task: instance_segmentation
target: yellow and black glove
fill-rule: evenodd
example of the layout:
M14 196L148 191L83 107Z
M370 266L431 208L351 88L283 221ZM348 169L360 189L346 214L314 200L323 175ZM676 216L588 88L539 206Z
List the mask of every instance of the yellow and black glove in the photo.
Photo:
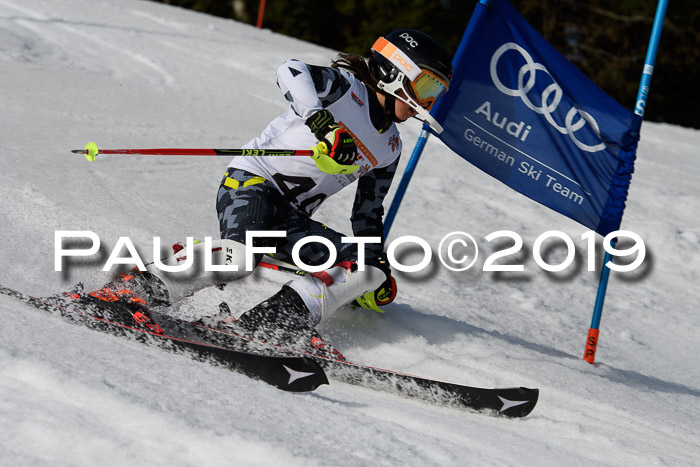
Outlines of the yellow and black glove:
M353 165L358 155L355 143L351 135L342 127L336 123L330 111L324 109L315 113L310 117L305 122L320 143L311 149L314 153L313 157L319 169L326 173L333 174L344 174L353 172L360 167Z
M371 260L367 261L367 265L376 267L385 273L385 280L376 290L367 292L356 299L357 303L364 308L370 309L381 313L385 312L380 307L391 303L395 298L397 294L397 285L395 280L391 274L391 268L385 254L381 255Z

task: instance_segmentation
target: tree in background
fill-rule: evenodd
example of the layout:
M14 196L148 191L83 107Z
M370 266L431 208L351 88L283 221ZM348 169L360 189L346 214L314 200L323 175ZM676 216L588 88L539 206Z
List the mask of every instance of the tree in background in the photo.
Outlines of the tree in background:
M629 109L634 105L656 7L655 0L510 0L520 13L556 48L603 89ZM401 27L421 29L443 43L453 55L477 1L451 0L350 0L335 2L320 0L267 0L263 27L336 50L368 55L370 46L379 35ZM700 2L696 0L670 0L668 8L645 118L700 128L700 72L698 66L700 55ZM254 24L258 15L259 0L153 0Z

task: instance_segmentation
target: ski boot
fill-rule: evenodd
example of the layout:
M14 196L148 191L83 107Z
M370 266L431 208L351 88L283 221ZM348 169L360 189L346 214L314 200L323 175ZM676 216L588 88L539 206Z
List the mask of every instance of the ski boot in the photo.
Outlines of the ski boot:
M269 344L329 359L345 361L344 356L336 349L325 341L313 326L311 314L298 293L288 286L283 286L279 292L250 310L244 313L230 325L231 329L238 334Z

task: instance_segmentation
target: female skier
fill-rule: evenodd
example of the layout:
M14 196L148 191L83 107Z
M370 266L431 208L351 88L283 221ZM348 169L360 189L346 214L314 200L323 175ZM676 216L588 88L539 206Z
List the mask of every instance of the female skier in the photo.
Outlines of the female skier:
M396 171L401 150L401 143L396 124L415 116L442 130L428 112L437 99L448 90L452 70L450 57L443 47L426 34L416 30L400 29L379 38L372 47L369 62L357 55L341 54L331 67L308 65L295 60L286 61L277 69L277 83L290 105L289 110L271 122L259 137L249 142L245 147L258 149L313 148L314 156L305 159L277 157L233 157L218 192L217 208L222 238L244 245L248 231L286 231L286 237L255 238L254 247L274 247L274 259L292 263L294 246L308 236L320 237L328 242L314 241L299 247L298 256L306 265L316 266L324 264L337 252L330 268L289 282L275 295L241 316L235 324L241 331L276 343L293 344L298 338L301 344L318 343L318 335L307 333L342 305L356 299L362 306L380 311L379 306L389 304L396 297L396 285L383 252L383 202ZM370 237L365 244L345 243L344 235L312 219L312 215L325 199L357 180L357 186L351 217L354 237ZM256 254L256 265L263 255Z
M288 282L277 294L240 316L231 326L243 334L269 342L325 352L330 350L314 330L315 326L344 304L355 300L364 307L380 311L380 306L390 303L396 297L396 285L383 252L383 202L397 168L402 145L396 125L414 116L426 122L439 132L441 128L428 112L434 104L448 89L452 70L450 57L442 45L418 30L400 29L379 38L371 48L372 56L367 60L357 55L340 54L330 67L308 65L296 60L285 61L277 70L277 83L290 105L289 110L272 121L262 133L244 147L255 149L314 149L312 158L286 157L234 157L229 164L217 195L217 209L222 240L215 247L214 265L238 265L238 272L216 273L202 272L191 280L184 281L159 269L147 268L164 283L171 303L203 287L242 278L252 272L245 270L247 234L258 231L252 246L274 250L274 259L292 263L297 244L298 259L310 266L326 265L327 269ZM359 243L348 243L344 235L311 218L325 199L354 182L358 183L351 217L353 236L363 240ZM183 258L184 250L166 263L175 265ZM317 237L312 243L297 242L311 236ZM262 253L255 253L255 265L261 261ZM277 236L271 231L285 231L286 236Z

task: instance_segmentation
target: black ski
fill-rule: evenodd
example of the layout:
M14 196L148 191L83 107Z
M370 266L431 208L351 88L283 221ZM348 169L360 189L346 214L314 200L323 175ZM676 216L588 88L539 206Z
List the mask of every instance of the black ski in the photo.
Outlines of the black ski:
M198 327L205 340L216 342L223 336L236 336L241 338L238 342L247 350L264 353L294 355L306 355L316 360L324 369L330 379L368 388L397 394L406 397L443 405L462 407L495 415L514 418L525 417L533 410L538 400L539 390L521 387L503 388L483 388L439 381L402 373L344 361L259 342L234 334L227 330L207 327L200 324L191 323Z
M395 393L405 397L412 398L443 405L459 406L499 416L515 418L527 416L534 408L538 400L539 390L521 387L505 388L483 388L445 382L363 365L324 358L318 358L319 362L331 379L378 390Z
M523 387L503 388L483 388L445 382L339 360L255 341L222 329L177 319L151 311L149 315L121 306L119 301L109 302L87 296L75 301L67 297L33 297L0 285L0 294L11 296L33 306L62 316L91 328L112 334L128 336L158 346L175 353L186 352L195 359L220 365L266 382L283 390L303 392L313 390L322 384L329 384L326 375L334 380L438 404L462 407L506 417L525 417L534 409L540 391Z
M295 392L312 391L322 384L328 384L327 378L322 368L317 362L305 355L268 355L242 351L235 347L242 347L234 342L239 339L232 334L227 341L233 341L231 345L226 345L222 339L216 344L198 339L197 326L192 323L187 323L171 318L166 315L159 315L156 322L149 313L139 312L137 308L125 307L121 301L110 301L89 296L81 297L34 297L0 285L0 294L13 297L32 306L64 317L93 329L112 334L130 337L145 343L157 346L173 353L186 353L196 360L222 366L262 381L283 390Z

